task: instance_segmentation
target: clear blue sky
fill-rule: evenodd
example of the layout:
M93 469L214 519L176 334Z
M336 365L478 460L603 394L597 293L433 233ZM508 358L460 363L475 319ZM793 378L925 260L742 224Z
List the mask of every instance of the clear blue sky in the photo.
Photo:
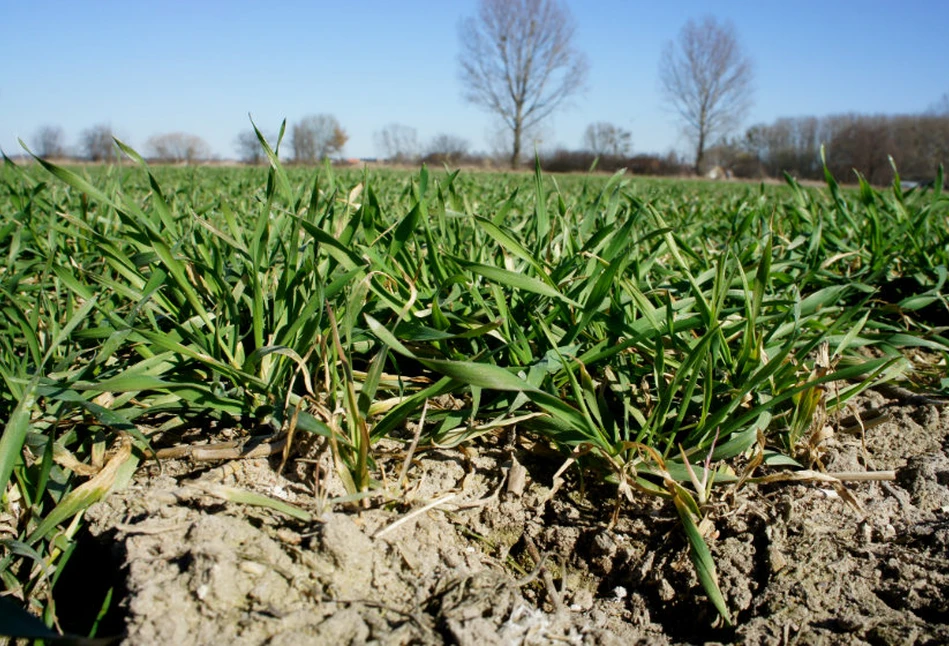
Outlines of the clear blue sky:
M19 154L18 136L29 142L41 125L61 125L70 147L84 128L107 121L119 136L140 149L151 135L181 130L203 137L219 157L235 157L234 137L248 125L248 111L265 131L275 131L284 117L291 123L307 114L334 113L350 136L344 154L355 157L376 156L373 133L392 121L415 127L422 142L444 132L469 139L474 150L490 151L493 117L462 101L458 70L458 22L476 11L476 0L357 0L324 2L160 1L148 0L88 1L0 0L0 35L5 59L0 71L0 147L8 154ZM545 146L578 147L587 124L606 120L630 129L637 153L689 149L672 118L661 108L656 71L663 43L674 38L685 21L708 13L733 22L744 49L755 62L756 102L744 126L781 117L845 112L904 113L924 110L949 90L949 12L945 1L809 0L740 2L567 0L577 25L576 47L587 54L591 67L587 92L547 122Z

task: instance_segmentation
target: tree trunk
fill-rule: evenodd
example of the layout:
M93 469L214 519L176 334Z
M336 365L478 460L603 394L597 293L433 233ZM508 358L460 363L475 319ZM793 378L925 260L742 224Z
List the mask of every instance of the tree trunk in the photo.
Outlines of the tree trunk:
M695 165L695 174L701 176L701 165L704 157L705 133L704 129L700 129L698 140Z
M511 160L511 170L518 168L521 149L521 139L522 129L520 121L517 122L513 130L513 146Z

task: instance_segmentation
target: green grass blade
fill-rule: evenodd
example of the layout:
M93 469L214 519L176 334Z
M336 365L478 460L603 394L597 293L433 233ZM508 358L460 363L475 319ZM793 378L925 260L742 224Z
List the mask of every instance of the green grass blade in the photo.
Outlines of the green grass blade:
M690 549L690 557L701 584L713 605L727 624L731 626L732 620L727 605L719 587L716 568L708 547L695 521L693 514L683 496L690 496L681 487L677 487L677 493L672 497L687 537Z

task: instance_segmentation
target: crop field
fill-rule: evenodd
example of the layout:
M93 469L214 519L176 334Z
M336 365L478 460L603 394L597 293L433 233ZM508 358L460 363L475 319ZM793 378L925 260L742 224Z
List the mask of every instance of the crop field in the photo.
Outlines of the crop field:
M379 444L395 442L404 453L474 444L492 437L530 437L557 474L610 487L616 499L604 501L603 522L618 523L628 502L643 497L668 500L704 595L724 625L735 620L719 582L706 528L723 488L769 480L821 477L839 487L844 476L825 472L825 428L850 402L883 383L938 396L947 394L949 211L941 174L930 188L841 187L829 176L824 187L653 180L625 176L516 174L283 167L269 148L271 165L263 168L149 167L130 149L131 166L73 168L6 161L0 175L0 418L1 574L5 594L53 627L57 609L51 593L82 532L84 511L181 443L229 437L270 447L279 465L304 441L324 445L344 494L325 500L325 506L355 512L397 501L408 476L379 470ZM315 524L321 510L220 486L217 496Z

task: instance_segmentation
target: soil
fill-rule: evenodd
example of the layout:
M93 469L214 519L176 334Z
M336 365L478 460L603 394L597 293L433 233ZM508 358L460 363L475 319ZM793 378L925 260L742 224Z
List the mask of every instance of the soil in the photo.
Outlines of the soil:
M81 585L62 584L57 604L61 613L84 597L98 607L96 585L115 588L114 613L99 631L121 633L128 644L633 644L738 643L761 644L949 644L949 408L934 401L870 391L858 405L864 419L882 413L884 422L855 433L839 431L825 441L822 461L828 472L896 470L895 481L847 483L845 494L824 483L778 483L718 489L707 534L734 626L725 626L699 586L675 509L663 500L640 496L622 503L615 526L609 527L617 503L615 487L593 484L572 467L562 488L551 490L561 460L527 438L487 437L466 448L420 450L412 459L403 488L396 485L405 457L403 444L380 445L377 454L378 491L389 494L366 501L333 502L343 494L325 452L309 446L278 475L279 456L208 465L181 460L143 467L132 485L88 510L87 541L72 560L89 565L94 548L107 551ZM263 507L231 503L213 493L224 485L281 499L314 514L307 523ZM860 509L845 501L848 491Z

